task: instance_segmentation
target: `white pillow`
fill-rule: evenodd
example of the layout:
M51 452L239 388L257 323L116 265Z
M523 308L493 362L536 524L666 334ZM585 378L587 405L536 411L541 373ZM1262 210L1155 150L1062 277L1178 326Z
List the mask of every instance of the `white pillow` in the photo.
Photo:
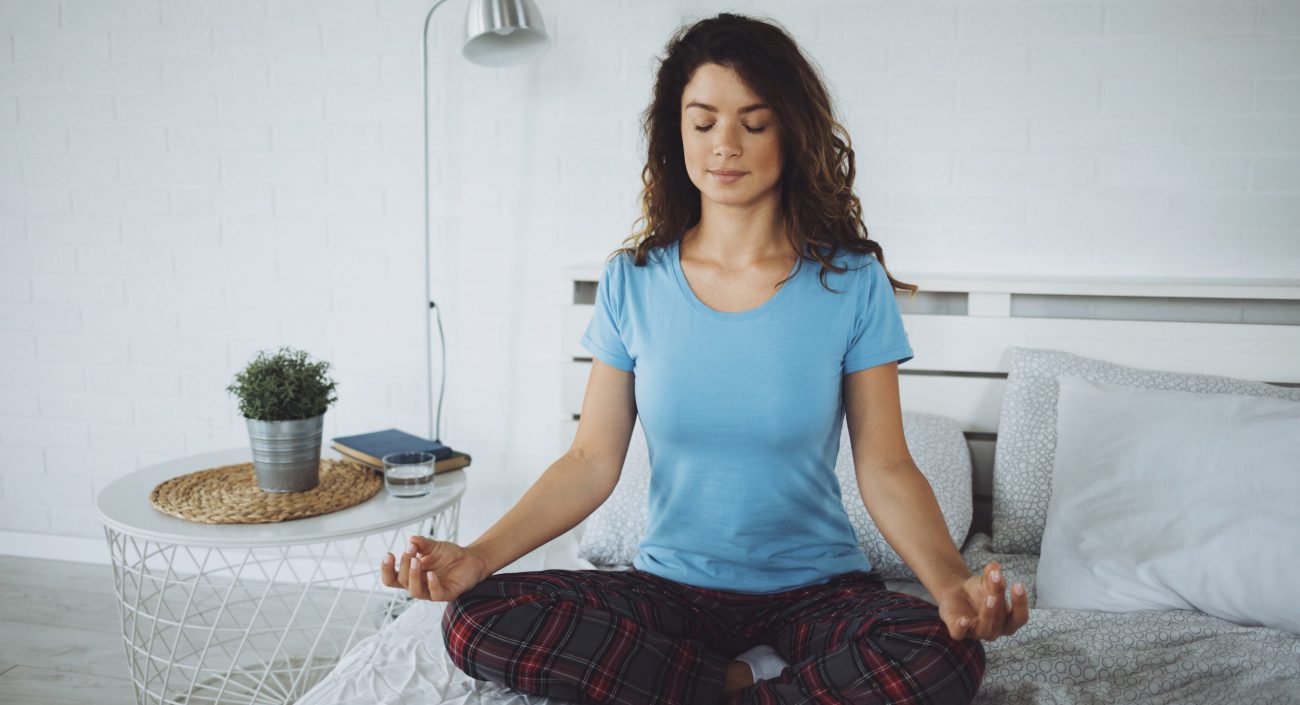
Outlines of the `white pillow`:
M1037 572L1037 606L1118 612L1183 609L1198 610L1244 626L1265 626L1300 634L1300 605L1296 599L1300 573L1300 402L1264 397L1136 388L1065 375L1058 377L1057 440L1050 499Z
M1051 489L1051 477L1057 442L1056 424L1057 376L1068 375L1134 387L1205 393L1221 393L1285 399L1300 401L1300 389L1223 376L1169 371L1132 367L1057 350L1013 347L1007 380L1001 405L993 472L992 521L991 550L996 553L1039 554Z

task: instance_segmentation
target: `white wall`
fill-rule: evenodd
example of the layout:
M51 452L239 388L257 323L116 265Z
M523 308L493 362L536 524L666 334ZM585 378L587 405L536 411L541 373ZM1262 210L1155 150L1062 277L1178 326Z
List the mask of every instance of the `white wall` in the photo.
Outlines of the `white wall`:
M676 26L728 9L775 17L824 69L853 140L867 225L897 271L1300 277L1300 4L1293 2L663 2L538 0L555 44L537 63L489 70L458 58L465 0L451 0L435 14L431 58L434 157L433 288L450 344L441 438L475 457L461 528L464 543L478 537L558 455L561 266L602 258L628 235L639 210L641 137L637 130L657 55ZM405 0L11 0L0 3L0 529L0 551L92 558L105 557L92 499L107 482L137 467L177 456L247 443L246 430L225 385L256 352L292 344L332 363L340 400L325 417L327 437L396 426L419 434L426 429L418 33L429 2Z

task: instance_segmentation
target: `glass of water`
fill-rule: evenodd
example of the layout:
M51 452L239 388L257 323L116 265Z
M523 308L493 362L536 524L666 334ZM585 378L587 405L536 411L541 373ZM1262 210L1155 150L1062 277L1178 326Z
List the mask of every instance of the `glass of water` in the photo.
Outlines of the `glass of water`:
M416 497L428 494L433 487L435 474L435 455L428 452L401 452L383 456L385 486L390 495L398 497Z

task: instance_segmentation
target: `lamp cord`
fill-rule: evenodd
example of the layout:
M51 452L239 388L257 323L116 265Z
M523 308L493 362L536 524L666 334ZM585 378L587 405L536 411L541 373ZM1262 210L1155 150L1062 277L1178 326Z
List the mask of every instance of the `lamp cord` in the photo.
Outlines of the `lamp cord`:
M440 386L438 398L437 417L436 415L437 423L433 435L433 440L440 442L440 426L442 403L445 390L446 350L445 339L441 322L440 311L435 302L430 301L429 304L434 311L437 318L440 344L441 358L441 363Z

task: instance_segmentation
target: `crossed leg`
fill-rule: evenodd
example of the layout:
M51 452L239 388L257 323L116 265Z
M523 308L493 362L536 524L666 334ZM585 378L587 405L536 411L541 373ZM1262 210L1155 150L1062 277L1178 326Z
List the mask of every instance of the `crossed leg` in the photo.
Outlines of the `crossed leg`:
M976 639L952 640L934 605L918 597L888 590L878 575L859 572L851 579L834 581L820 591L792 601L764 615L765 629L773 646L791 665L779 677L760 681L736 693L729 701L741 705L789 705L800 703L818 705L916 703L966 705L973 701L985 674L984 646Z
M978 639L951 640L935 606L919 598L888 590L878 575L860 572L840 576L826 584L746 613L738 622L714 601L644 572L552 570L494 575L448 604L442 623L444 642L455 665L469 675L526 692L588 703L714 705L722 700L730 705L867 705L897 703L969 704L974 698L984 675L985 652ZM769 643L791 664L779 677L760 681L723 698L723 687L730 658L757 643Z
M715 616L688 603L666 583L637 572L553 569L493 575L448 604L442 622L444 641L453 663L468 675L524 692L589 703L629 705L718 705L730 654L738 653L749 646L730 633Z

